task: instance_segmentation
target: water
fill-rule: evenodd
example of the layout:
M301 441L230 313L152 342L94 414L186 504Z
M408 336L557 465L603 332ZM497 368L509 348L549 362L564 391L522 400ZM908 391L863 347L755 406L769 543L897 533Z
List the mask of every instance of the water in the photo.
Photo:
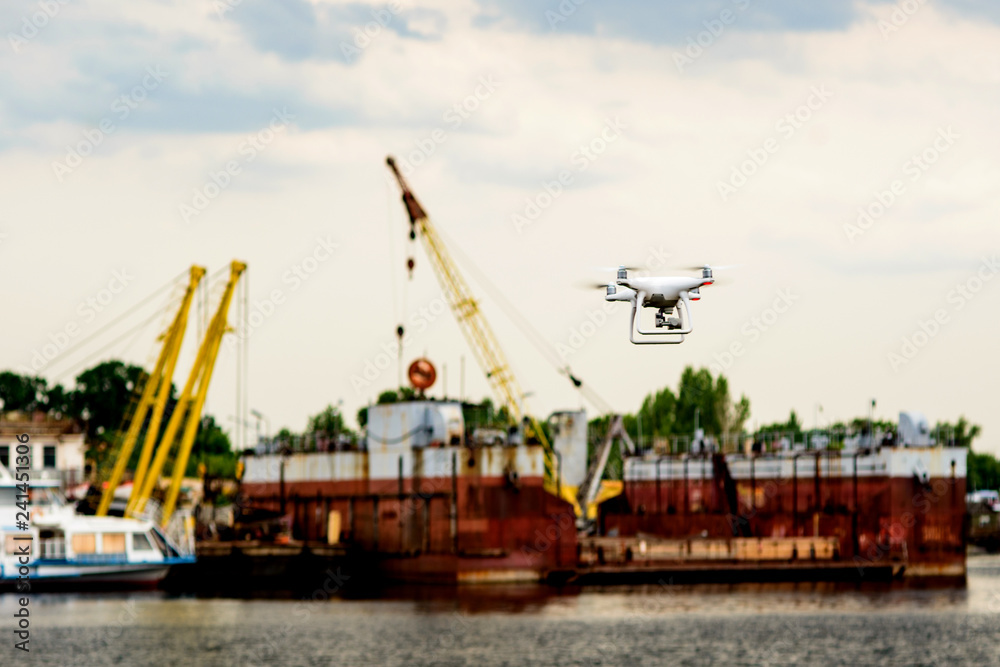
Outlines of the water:
M0 665L466 665L477 666L542 664L557 665L1000 665L1000 556L970 557L968 587L921 590L820 585L652 586L557 592L539 587L489 587L470 591L435 588L390 591L381 599L310 601L176 598L159 593L35 595L31 603L31 654L11 650L15 595L0 596Z

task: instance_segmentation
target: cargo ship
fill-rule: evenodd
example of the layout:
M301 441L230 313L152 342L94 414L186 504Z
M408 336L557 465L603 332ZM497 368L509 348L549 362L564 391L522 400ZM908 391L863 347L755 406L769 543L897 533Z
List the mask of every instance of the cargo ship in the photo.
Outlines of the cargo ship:
M556 489L546 484L544 448L520 441L517 431L485 439L466 429L460 403L446 401L418 400L370 407L366 438L356 449L320 452L261 452L246 458L242 489L247 505L287 518L294 543L341 545L377 577L395 581L457 583L534 581L598 583L679 576L687 580L965 579L965 450L934 444L921 417L904 413L896 439L846 442L843 449L790 447L776 451L713 451L710 446L674 453L624 451L621 493L598 504L593 522L581 515L602 472L609 436L589 461L586 412L556 412L548 421L557 467Z
M369 407L366 441L358 448L344 451L297 453L267 453L246 458L241 490L250 506L290 516L294 541L348 544L353 551L371 556L379 574L394 580L462 583L532 581L575 570L577 545L574 507L569 501L544 489L545 454L542 446L518 442L517 437L501 431L479 439L466 431L460 402L418 400ZM557 439L555 445L568 465L574 460L566 438ZM585 456L586 418L582 416L577 429ZM526 550L537 541L536 535L549 540L544 550Z
M964 580L966 573L965 498L966 451L960 447L883 447L877 449L788 451L757 454L646 455L626 458L623 495L601 504L598 536L583 539L581 571L617 573L655 568L751 570L769 578L794 578L795 570L825 570L831 577L839 571L846 579L879 576Z

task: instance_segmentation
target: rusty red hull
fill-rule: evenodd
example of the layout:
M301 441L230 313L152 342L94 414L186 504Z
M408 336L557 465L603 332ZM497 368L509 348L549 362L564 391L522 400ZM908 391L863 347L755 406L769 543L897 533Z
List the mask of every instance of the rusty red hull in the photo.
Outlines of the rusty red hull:
M452 583L533 581L600 574L604 580L656 571L727 572L750 580L764 572L773 577L866 577L876 574L965 579L965 450L933 449L845 453L824 451L763 455L632 457L626 459L624 492L600 505L595 535L578 535L572 506L544 489L539 452L534 448L453 448L326 453L271 456L249 461L242 491L251 505L290 516L294 539L307 543L340 543L359 556L378 579Z
M687 465L680 479L634 479L625 481L623 494L601 505L599 516L600 535L648 536L670 540L752 538L776 538L792 544L788 538L835 538L830 561L852 563L860 570L898 564L898 571L910 576L965 577L965 476L931 477L877 475L855 476L813 474L809 476L726 479L709 458L687 460L673 459L674 466Z
M576 533L572 505L544 491L541 479L521 479L514 483L506 477L448 478L303 482L284 483L283 499L280 484L244 484L243 491L254 507L285 512L292 517L293 538L309 542L331 542L329 517L334 511L340 520L340 533L331 540L346 543L356 552L369 553L378 575L391 580L448 583L539 581L561 571L571 571L576 565Z

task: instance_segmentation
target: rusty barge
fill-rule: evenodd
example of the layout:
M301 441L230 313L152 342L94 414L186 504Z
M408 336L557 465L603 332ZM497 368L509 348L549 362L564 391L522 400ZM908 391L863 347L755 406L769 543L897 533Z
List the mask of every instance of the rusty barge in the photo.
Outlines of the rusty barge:
M677 578L688 581L935 579L965 581L965 450L933 444L756 452L747 451L658 454L626 450L620 493L597 504L595 516L588 520L585 511L601 472L609 438L588 461L587 420L584 411L555 413L549 421L558 472L555 487L546 483L543 447L519 442L516 435L481 442L466 430L460 403L421 400L371 407L365 445L353 450L316 452L264 452L248 457L241 488L248 505L285 516L295 545L338 545L375 576L392 581L458 583L533 581L599 583Z

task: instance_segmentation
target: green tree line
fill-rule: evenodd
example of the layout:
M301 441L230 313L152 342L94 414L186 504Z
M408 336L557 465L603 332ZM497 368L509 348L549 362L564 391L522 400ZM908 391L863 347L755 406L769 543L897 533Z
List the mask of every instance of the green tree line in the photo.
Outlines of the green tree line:
M141 367L118 360L108 360L81 372L70 389L58 383L50 387L46 378L19 374L12 371L0 371L0 398L3 412L44 413L50 418L75 420L85 433L86 457L91 466L104 467L114 463L110 460L128 427L127 421L134 407L146 375ZM221 477L234 477L237 455L232 451L229 436L210 415L202 415L185 475L194 476L202 463L210 474ZM165 429L176 404L176 388L172 384L170 398L166 406L160 434ZM141 448L136 447L130 462L130 469L134 469ZM145 424L140 435L140 443L145 435Z
M753 434L747 434L745 427L750 415L750 401L744 394L736 401L731 397L727 379L723 375L715 376L706 368L698 369L688 366L683 371L676 391L668 387L649 393L643 400L638 410L623 417L624 426L640 447L647 447L658 439L694 435L696 421L706 436L747 435L761 436L783 434L797 436L809 432L793 410L787 420L759 426ZM1000 489L1000 463L994 455L972 451L973 441L981 435L981 427L960 416L956 422L938 422L931 431L941 444L969 449L967 460L967 485L970 490ZM821 430L842 434L835 437L832 446L840 445L844 433L867 433L870 426L874 431L894 432L898 425L894 422L879 420L870 421L866 416L832 424ZM602 416L591 420L591 456L608 426L610 416ZM616 447L609 457L606 477L615 478L621 471L621 456Z

